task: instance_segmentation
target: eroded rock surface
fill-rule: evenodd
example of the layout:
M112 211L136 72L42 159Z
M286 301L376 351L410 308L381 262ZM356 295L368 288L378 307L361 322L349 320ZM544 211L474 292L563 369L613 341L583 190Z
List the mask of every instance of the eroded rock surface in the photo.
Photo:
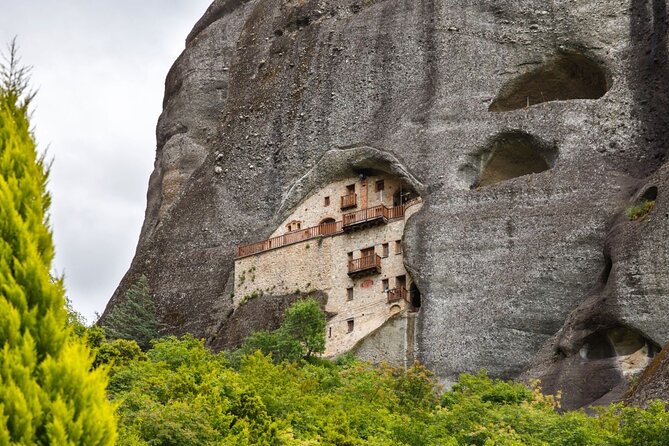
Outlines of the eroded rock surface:
M295 205L295 188L327 152L369 147L394 159L423 186L424 208L408 221L404 242L406 267L421 288L422 304L416 324L416 356L447 382L462 372L485 368L499 377L537 376L553 383L573 406L589 404L628 384L615 356L595 359L579 355L589 336L622 327L641 336L650 350L669 341L668 304L666 174L662 167L668 145L667 20L665 1L599 0L591 2L410 0L216 0L194 28L181 55L167 77L164 111L159 121L156 166L149 185L147 214L135 259L107 308L107 312L139 276L146 273L169 333L192 332L220 348L241 337L230 297L235 246L269 237ZM504 174L500 181L477 188L498 141L511 133L540 142L539 159L527 152L535 173L518 177ZM623 213L650 183L658 187L657 206L641 221L627 221ZM277 324L272 313L257 326ZM597 390L587 388L594 378L604 382Z

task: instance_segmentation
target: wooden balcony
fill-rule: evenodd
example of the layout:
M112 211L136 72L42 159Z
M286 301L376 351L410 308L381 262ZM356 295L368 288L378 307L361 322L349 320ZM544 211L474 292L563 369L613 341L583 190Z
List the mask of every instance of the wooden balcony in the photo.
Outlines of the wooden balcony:
M388 303L392 303L397 302L404 300L406 301L408 297L408 293L406 289L404 288L395 288L393 289L392 289L387 292L388 296Z
M348 275L354 278L373 274L377 274L381 272L381 257L378 255L369 255L348 262Z
M403 218L408 207L421 202L420 197L402 205L389 208L383 205L345 214L342 221L322 224L318 226L298 230L266 240L237 247L237 259L282 247L288 245L319 237L335 236L344 232L385 223L391 220ZM342 196L342 206L347 202L353 207L357 206L357 194Z
M387 223L390 220L403 217L404 213L404 206L398 206L390 208L383 205L379 205L371 208L364 209L359 211L348 213L343 215L343 230L346 232L365 228Z
M353 193L348 195L341 196L341 209L343 210L357 207L357 194Z
M333 236L342 233L342 222L334 222L332 223L324 223L318 226L298 230L283 235L259 242L238 247L237 257L239 258L278 248L318 237Z

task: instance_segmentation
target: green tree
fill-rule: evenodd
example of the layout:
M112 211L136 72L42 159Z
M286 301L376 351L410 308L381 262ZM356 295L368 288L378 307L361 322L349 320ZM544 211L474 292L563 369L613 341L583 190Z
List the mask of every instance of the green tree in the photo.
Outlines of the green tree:
M37 156L35 143L30 129L28 108L33 95L27 91L29 68L21 67L13 41L5 63L0 64L0 345L0 445L20 444L61 445L112 445L116 437L114 412L105 395L107 377L105 368L91 371L92 355L81 339L73 334L65 307L64 291L61 281L52 279L50 272L54 251L47 216L50 198L46 191L47 169L43 158Z
M143 350L148 350L151 345L151 341L160 337L159 331L162 326L156 316L155 305L151 296L147 277L142 275L137 282L133 284L125 294L125 299L112 309L103 324L107 337L111 339L118 339L135 340Z
M271 332L261 331L252 333L238 350L230 354L232 363L238 365L243 357L259 351L265 355L271 355L276 364L286 361L294 362L303 359L309 359L316 353L322 353L325 349L325 330L326 322L324 313L315 299L310 298L293 303L285 313L284 321L278 329Z
M311 357L314 353L323 353L325 350L325 333L326 321L324 312L322 311L318 302L314 299L308 299L295 302L286 312L284 321L280 329L289 335L301 345L302 349L302 355L307 359Z

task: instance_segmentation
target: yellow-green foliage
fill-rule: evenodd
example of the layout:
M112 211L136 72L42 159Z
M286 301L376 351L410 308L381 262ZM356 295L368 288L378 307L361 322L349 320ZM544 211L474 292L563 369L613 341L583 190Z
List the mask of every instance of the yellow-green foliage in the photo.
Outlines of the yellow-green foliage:
M50 269L54 251L46 216L50 200L45 187L47 176L43 161L37 158L34 141L30 132L27 111L29 101L21 98L26 89L21 70L17 70L13 58L11 66L2 73L3 84L0 88L0 345L0 445L111 445L116 440L114 412L105 397L106 374L104 370L90 371L92 360L90 351L67 327L64 293L61 283L51 279Z

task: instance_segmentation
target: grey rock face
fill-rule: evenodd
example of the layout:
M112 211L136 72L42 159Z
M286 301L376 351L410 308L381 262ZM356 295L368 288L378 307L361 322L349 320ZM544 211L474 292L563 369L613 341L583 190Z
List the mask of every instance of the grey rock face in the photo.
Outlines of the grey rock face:
M295 204L296 186L328 152L368 147L396 161L421 187L425 207L408 221L404 240L406 264L424 296L415 334L418 358L447 382L460 373L484 368L499 377L538 376L563 389L572 406L592 403L627 382L610 364L589 365L577 352L599 331L624 327L655 346L669 342L667 318L666 221L663 193L667 175L662 167L669 137L666 2L603 0L584 2L414 0L216 0L188 37L187 47L167 76L164 112L159 120L156 165L149 186L146 218L135 259L109 304L107 312L140 274L146 274L169 331L207 337L213 347L223 348L226 339L240 339L230 300L234 247L269 236ZM625 221L623 212L651 182L658 187L657 206L640 222ZM520 140L528 170L512 171L516 162L498 150L508 141ZM605 384L594 391L584 390L582 381L600 375ZM324 164L324 178L342 169ZM267 317L266 325L276 324L276 316Z

